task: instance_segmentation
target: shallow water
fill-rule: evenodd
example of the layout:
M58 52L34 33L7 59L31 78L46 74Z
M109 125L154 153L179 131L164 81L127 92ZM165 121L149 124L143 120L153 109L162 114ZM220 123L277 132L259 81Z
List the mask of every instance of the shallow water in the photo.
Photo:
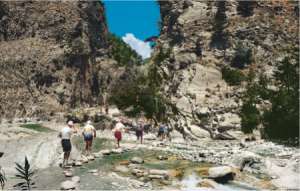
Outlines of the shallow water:
M163 181L159 180L151 181L152 189L178 189L188 191L217 190L250 190L254 188L246 184L237 183L233 182L225 185L219 184L213 185L215 189L207 188L201 188L196 185L202 180L201 173L196 173L195 169L200 168L208 169L212 164L196 162L181 159L180 157L172 153L168 152L153 150L139 149L137 150L133 150L119 154L112 154L89 162L80 167L72 167L74 176L80 176L81 180L79 189L90 190L119 190L138 189L131 186L128 179L132 179L139 180L129 172L127 173L116 173L121 176L112 176L114 173L114 167L120 164L120 162L125 162L134 157L139 157L143 158L145 162L141 166L142 168L149 169L172 170L178 172L179 174L167 181ZM62 168L57 167L52 167L38 171L36 181L37 188L42 190L59 189L60 183L69 179L64 177ZM113 143L104 139L97 139L95 142L95 150L111 148L113 147ZM74 141L77 147L84 147L79 139ZM169 160L157 160L158 155L166 156ZM99 174L94 175L88 171L92 169L97 169Z

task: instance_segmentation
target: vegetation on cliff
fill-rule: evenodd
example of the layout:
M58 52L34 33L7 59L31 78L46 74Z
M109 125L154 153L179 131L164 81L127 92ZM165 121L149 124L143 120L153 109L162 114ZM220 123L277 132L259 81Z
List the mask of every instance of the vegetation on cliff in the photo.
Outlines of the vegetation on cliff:
M108 43L110 47L110 53L112 57L112 58L116 60L120 66L141 64L142 62L142 58L121 39L115 35L111 33L108 36Z
M242 130L246 133L251 133L260 123L264 125L263 136L267 139L282 141L289 144L298 144L299 134L299 58L298 48L292 48L286 51L287 53L283 60L278 63L278 67L273 76L274 80L273 81L267 78L263 75L259 76L259 80L255 81L254 71L250 73L247 87L244 96L244 102L240 113L242 120ZM261 115L256 105L261 104L262 100L266 101L270 103L270 107L265 107L261 113ZM275 84L277 88L270 88Z

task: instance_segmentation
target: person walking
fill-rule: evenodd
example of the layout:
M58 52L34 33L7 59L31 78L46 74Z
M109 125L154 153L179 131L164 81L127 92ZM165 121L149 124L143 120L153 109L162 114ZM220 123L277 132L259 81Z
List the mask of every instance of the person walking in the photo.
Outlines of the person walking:
M162 139L160 140L162 141L165 137L165 129L166 129L164 124L162 122L159 126L158 133L158 138Z
M117 148L120 148L120 142L122 139L122 130L124 129L124 125L121 123L119 119L115 119L116 124L115 125L114 129L112 130L114 134L115 140L116 138Z
M71 138L72 134L77 132L75 128L74 129L74 125L73 121L68 121L67 126L63 128L59 134L59 136L61 139L61 144L63 149L64 155L62 165L62 167L64 167L68 165L68 161L70 156L70 154L72 147L71 142Z
M140 120L139 119L138 124L136 128L136 132L137 140L138 142L140 139L140 143L143 144L143 139L144 125L142 120Z
M90 155L91 153L93 139L96 137L96 130L92 124L92 123L89 119L83 129L82 135L83 135L86 146L85 144L85 153L86 155Z

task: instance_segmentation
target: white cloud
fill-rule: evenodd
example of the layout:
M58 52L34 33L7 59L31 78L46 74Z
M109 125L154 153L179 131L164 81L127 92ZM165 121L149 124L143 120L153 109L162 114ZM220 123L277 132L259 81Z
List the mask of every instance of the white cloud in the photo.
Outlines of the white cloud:
M135 37L134 34L130 33L128 33L123 37L122 38L125 43L126 43L142 57L143 59L148 58L152 55L151 54L152 50L149 42L145 42Z

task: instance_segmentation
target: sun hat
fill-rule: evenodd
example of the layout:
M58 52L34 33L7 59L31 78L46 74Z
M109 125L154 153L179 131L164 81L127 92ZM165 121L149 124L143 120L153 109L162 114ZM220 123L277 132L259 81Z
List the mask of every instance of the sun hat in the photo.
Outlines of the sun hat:
M69 120L67 124L70 126L74 126L73 120L72 122L70 119L70 122Z

